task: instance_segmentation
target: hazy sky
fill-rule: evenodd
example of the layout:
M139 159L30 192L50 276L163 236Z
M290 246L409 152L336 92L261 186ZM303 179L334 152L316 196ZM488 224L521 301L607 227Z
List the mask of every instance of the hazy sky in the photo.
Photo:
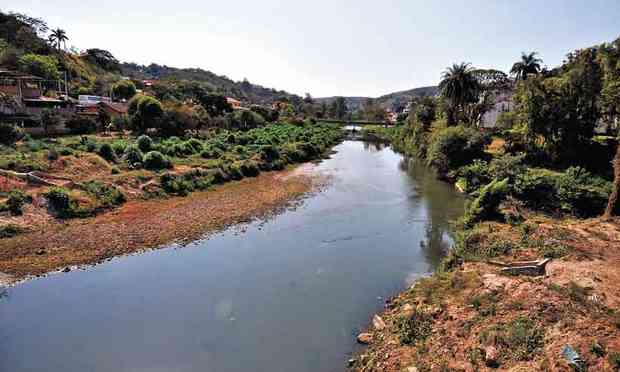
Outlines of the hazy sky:
M558 65L568 51L615 39L620 35L620 0L432 0L343 0L286 1L282 0L148 0L69 1L65 0L2 0L2 11L18 11L46 19L51 27L61 27L67 31L71 44L81 49L96 47L109 50L121 60L147 64L154 62L176 67L200 67L237 80L248 78L251 82L300 94L309 92L314 96L348 95L375 96L420 86L437 84L442 71L453 62L470 62L477 67L492 67L507 71L522 51L538 51L548 66Z

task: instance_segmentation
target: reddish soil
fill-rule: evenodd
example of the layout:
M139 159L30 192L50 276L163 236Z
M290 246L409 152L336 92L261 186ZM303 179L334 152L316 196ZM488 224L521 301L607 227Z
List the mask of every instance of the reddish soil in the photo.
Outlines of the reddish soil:
M112 257L131 253L145 249L160 247L168 243L198 238L207 233L214 232L232 224L248 221L254 217L266 214L311 190L314 180L306 174L297 173L287 176L291 171L276 173L264 173L257 177L223 185L209 191L193 193L187 197L151 200L131 200L116 210L92 218L64 221L54 219L35 205L27 205L24 216L19 217L19 221L11 221L10 217L2 218L1 222L35 226L35 230L12 238L0 240L0 272L12 276L8 279L4 274L4 281L22 279L32 275L38 275L75 265L92 264Z
M372 327L368 332L372 334L372 344L355 358L352 368L357 371L419 371L575 371L560 354L567 344L578 352L590 371L618 371L620 360L620 286L620 218L613 221L590 220L584 221L549 219L541 216L527 221L536 228L526 234L508 225L489 223L482 225L486 233L483 239L492 240L494 235L528 241L543 241L545 246L559 242L567 249L565 257L555 259L547 266L546 275L538 277L503 275L498 267L484 262L467 262L453 272L439 273L418 282L410 289L387 303L385 312L380 315L386 327ZM411 342L403 341L403 319L414 319L413 325L426 324L430 329L426 335ZM508 255L495 259L505 261L540 258L540 251L523 244Z

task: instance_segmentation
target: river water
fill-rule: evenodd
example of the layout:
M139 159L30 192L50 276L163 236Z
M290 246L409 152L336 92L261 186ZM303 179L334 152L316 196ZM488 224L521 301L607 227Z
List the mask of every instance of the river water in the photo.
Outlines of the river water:
M215 372L264 371L269 372L342 371L351 353L356 350L355 336L383 306L384 299L407 287L415 279L433 270L450 245L449 221L458 218L463 210L463 200L449 185L437 181L429 170L380 145L346 141L335 148L336 154L316 167L316 171L331 176L331 181L326 189L305 199L297 208L291 208L270 219L230 229L182 248L175 247L117 259L95 267L30 281L8 290L0 302L0 372L38 371L67 372L131 371L135 372L186 371Z

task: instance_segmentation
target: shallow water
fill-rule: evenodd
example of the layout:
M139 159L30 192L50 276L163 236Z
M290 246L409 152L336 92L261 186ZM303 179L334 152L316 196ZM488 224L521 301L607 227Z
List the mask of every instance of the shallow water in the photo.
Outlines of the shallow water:
M308 197L297 208L288 210L266 221L258 221L239 228L233 228L180 249L171 248L117 259L95 267L31 281L10 289L0 301L0 371L80 371L197 371L206 372L251 371L342 371L349 356L356 348L355 335L367 325L373 313L381 310L384 298L395 294L436 266L449 245L449 221L459 217L463 209L463 200L449 185L437 181L427 168L406 160L388 148L348 140L335 148L336 154L316 167L316 171L330 175L332 182L324 191Z

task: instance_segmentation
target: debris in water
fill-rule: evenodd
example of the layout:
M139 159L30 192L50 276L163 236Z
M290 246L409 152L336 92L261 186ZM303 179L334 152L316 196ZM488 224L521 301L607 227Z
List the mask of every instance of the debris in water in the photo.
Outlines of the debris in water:
M586 364L580 356L570 345L566 345L563 350L561 354L567 361L576 371L581 372L586 371Z

